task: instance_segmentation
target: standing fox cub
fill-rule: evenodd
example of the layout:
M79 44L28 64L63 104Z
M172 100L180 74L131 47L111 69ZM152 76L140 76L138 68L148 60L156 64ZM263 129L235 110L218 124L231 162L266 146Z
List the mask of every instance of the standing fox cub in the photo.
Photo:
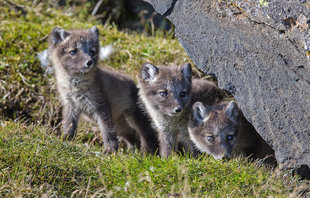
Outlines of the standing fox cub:
M173 150L177 150L180 142L184 147L186 152L189 152L195 155L195 151L194 146L188 135L187 128L188 118L192 104L198 99L208 104L212 105L223 97L222 91L212 83L204 80L196 79L192 80L192 74L191 65L188 63L181 67L173 66L157 66L147 63L142 65L139 78L139 94L142 104L151 118L156 129L157 130L160 143L160 152L163 157L168 157Z
M227 158L231 158L233 151L237 154L240 154L247 157L262 159L266 157L265 162L272 164L276 162L274 157L274 152L271 148L257 133L252 125L246 120L241 111L237 106L235 102L231 101L232 102L223 102L213 106L205 105L201 102L197 102L193 105L188 127L190 137L200 151L212 155L215 159Z
M99 44L99 31L95 26L90 29L84 30L66 31L60 28L54 28L51 33L49 39L49 57L54 66L57 86L63 107L63 121L64 139L70 139L74 138L77 128L79 118L81 113L97 123L102 133L104 146L107 151L114 151L118 149L118 135L131 144L136 144L137 133L140 137L141 147L153 154L157 148L156 137L151 129L149 121L140 110L137 105L138 95L138 91L134 82L131 78L114 72L101 69L97 67Z

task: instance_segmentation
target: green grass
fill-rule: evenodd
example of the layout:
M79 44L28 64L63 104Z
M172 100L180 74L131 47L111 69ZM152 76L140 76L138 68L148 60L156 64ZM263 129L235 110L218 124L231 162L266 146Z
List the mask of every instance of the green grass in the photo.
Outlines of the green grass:
M175 64L179 65L190 60L177 40L169 33L157 32L152 36L147 36L142 34L121 32L114 26L108 25L100 25L94 18L87 16L87 8L78 8L70 17L67 13L67 8L52 8L49 3L39 3L32 5L32 1L11 0L0 1L0 139L0 197L100 197L104 196L111 197L230 197L295 197L308 190L309 196L309 188L304 181L299 181L288 172L274 170L240 159L236 159L228 161L218 161L206 156L195 159L185 156L173 155L166 160L156 156L144 156L137 151L128 153L123 147L118 153L108 155L103 154L101 144L99 131L85 123L81 122L76 139L71 142L62 142L59 137L60 130L58 125L61 118L61 107L56 94L54 78L45 74L36 58L36 53L47 48L47 38L53 27L58 26L68 29L82 29L97 25L100 31L100 40L102 45L112 44L117 50L110 60L102 63L103 66L114 70L126 72L136 79L140 66L145 62L151 62L157 65Z
M259 166L254 163L249 163L241 159L236 159L228 161L219 161L207 156L202 156L198 159L194 159L187 156L181 156L173 155L166 160L156 156L147 156L134 152L128 153L122 150L114 154L103 154L101 147L93 146L79 142L62 142L59 138L52 134L52 129L37 125L26 125L21 122L6 121L1 123L0 130L0 197L14 197L19 195L28 196L37 196L41 197L44 195L66 197L73 195L77 197L90 197L94 195L120 197L166 197L172 195L183 197L205 196L214 197L296 197L303 188L302 183L285 172L273 171L263 166Z

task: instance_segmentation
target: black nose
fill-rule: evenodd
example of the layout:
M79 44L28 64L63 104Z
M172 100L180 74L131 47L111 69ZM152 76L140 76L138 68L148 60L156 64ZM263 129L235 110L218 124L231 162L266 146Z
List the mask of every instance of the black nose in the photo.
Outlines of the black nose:
M180 113L182 110L182 108L181 107L177 107L175 110L176 113Z
M89 67L94 63L92 62L94 61L90 60L85 64Z

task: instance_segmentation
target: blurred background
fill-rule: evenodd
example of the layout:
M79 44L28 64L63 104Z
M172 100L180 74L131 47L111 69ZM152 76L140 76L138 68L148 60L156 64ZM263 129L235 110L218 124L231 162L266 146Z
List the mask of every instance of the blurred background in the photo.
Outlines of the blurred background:
M173 26L167 19L156 12L150 4L141 0L79 0L50 0L46 1L49 6L63 10L66 14L74 16L75 15L81 15L86 19L91 15L98 21L103 24L113 24L117 26L119 30L134 31L141 32L145 33L149 35L154 33L157 29L172 32L173 30ZM34 5L42 3L38 0L34 0L32 4Z

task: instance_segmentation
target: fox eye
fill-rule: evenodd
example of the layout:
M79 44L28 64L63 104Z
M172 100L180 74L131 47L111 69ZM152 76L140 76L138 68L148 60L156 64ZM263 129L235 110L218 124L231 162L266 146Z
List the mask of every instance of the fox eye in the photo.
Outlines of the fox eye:
M78 50L77 49L73 49L75 50L71 50L70 53L69 51L70 55L75 55L76 54Z
M228 141L232 141L234 137L232 136L234 135L228 135L227 138Z
M215 139L213 136L207 136L207 138L206 138L209 142L213 143Z
M181 96L179 97L185 97L186 96L186 92L185 91L181 91L179 95Z
M162 91L158 94L160 94L160 96L164 98L167 97L168 93L166 91Z
M89 51L92 56L94 56L96 54L96 50L92 49L89 50Z

